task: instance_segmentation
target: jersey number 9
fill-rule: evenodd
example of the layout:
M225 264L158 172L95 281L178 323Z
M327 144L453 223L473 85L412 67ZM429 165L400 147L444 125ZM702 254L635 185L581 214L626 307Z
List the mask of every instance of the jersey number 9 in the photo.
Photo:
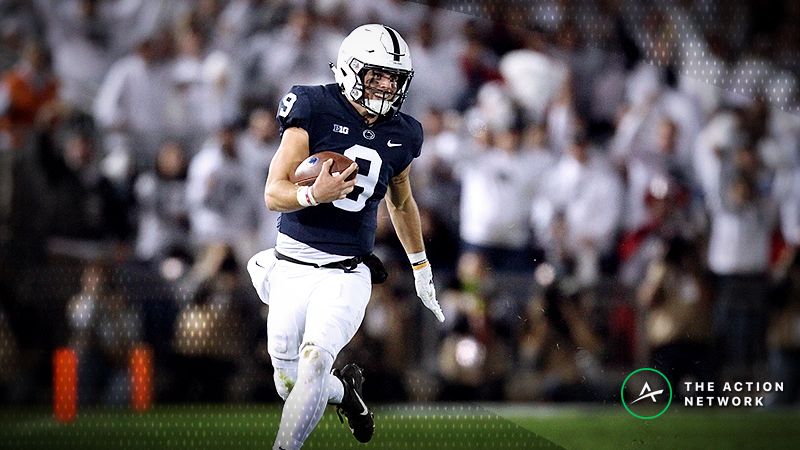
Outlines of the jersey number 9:
M297 98L296 94L290 92L283 98L280 107L278 114L281 117L286 117L291 110Z

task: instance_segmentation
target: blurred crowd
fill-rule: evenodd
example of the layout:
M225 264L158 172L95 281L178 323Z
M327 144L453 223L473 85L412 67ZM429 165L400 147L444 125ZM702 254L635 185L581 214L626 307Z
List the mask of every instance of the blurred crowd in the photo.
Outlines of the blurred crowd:
M340 355L340 361L356 361L366 369L365 397L377 400L606 401L614 397L626 372L643 365L660 369L672 380L782 380L788 388L769 399L772 404L800 401L800 123L798 97L800 4L789 0L768 2L670 1L656 7L625 0L518 2L408 2L392 0L69 0L0 1L0 397L3 403L43 403L50 398L52 350L67 345L78 352L81 403L127 403L130 349L145 343L154 350L156 401L277 401L265 341L266 306L259 303L245 270L247 258L275 243L277 215L264 207L263 186L279 139L274 114L278 99L294 84L326 84L342 38L360 23L381 22L396 28L410 44L415 72L404 111L422 121L426 141L412 171L414 193L421 210L427 250L447 322L438 326L415 298L410 267L384 210L380 213L376 251L390 270L389 282L375 287L361 330Z

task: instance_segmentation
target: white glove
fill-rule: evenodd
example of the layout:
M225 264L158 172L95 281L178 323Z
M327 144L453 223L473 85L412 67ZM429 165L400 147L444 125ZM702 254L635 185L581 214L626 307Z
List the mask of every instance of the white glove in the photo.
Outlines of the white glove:
M440 322L444 322L445 317L437 300L433 280L432 270L430 265L426 265L425 267L413 270L414 274L416 291L418 296L426 307L433 312L436 317Z

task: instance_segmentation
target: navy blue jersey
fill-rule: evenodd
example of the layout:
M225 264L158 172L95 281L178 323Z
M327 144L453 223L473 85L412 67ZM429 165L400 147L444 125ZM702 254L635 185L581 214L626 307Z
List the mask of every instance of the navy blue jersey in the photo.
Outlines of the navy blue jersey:
M343 154L356 162L359 166L355 189L344 199L288 213L282 213L279 222L279 230L292 238L324 252L349 256L358 256L370 253L373 248L377 223L377 207L386 193L391 178L400 173L420 154L423 137L420 122L401 112L369 126L341 93L337 84L322 86L294 86L280 103L277 115L281 131L291 127L299 127L308 131L310 155L327 150Z

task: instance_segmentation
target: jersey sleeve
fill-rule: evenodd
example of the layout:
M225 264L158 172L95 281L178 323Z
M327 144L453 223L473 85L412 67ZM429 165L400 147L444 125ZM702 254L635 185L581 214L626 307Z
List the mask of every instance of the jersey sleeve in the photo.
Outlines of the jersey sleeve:
M309 127L311 116L311 107L308 94L303 86L293 86L289 92L281 98L278 106L276 118L280 126L281 135L286 128L297 127L310 131Z

